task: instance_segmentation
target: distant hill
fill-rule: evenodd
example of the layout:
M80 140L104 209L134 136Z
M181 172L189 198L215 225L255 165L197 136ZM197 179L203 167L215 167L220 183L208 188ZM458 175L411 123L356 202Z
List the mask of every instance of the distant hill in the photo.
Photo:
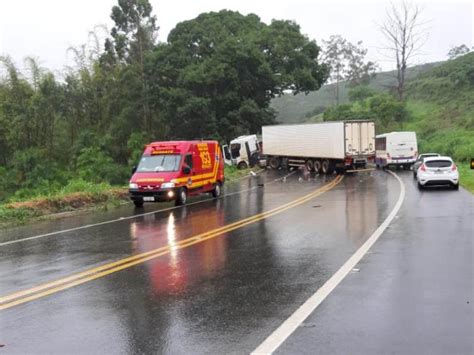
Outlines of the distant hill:
M456 59L447 61L436 67L421 74L407 83L407 108L410 113L410 121L405 124L403 129L416 131L419 138L420 151L434 151L454 157L458 161L469 161L474 155L474 51Z
M335 104L335 84L330 84L322 87L320 90L312 92L307 95L303 94L294 95L290 94L286 94L272 100L271 107L277 111L277 121L284 123L297 123L309 121L318 121L321 116L317 116L327 108ZM396 71L380 72L371 81L369 86L377 90L385 91L394 86L396 81ZM413 79L426 72L442 64L444 62L435 62L412 67L408 68L406 74L407 80ZM339 85L340 93L340 103L348 103L348 93L349 89L345 82Z

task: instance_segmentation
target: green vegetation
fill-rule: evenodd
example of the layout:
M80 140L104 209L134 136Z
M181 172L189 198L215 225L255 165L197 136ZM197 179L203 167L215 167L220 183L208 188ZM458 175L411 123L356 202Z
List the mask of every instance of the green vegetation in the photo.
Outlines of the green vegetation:
M416 131L419 137L421 151L433 151L452 156L458 163L470 161L474 156L474 53L469 53L456 59L448 61L408 83L407 90L408 99L407 108L410 113L410 121L404 125L403 129Z
M336 84L324 85L319 91L313 91L307 94L302 93L295 95L287 93L280 97L274 98L271 103L271 107L277 111L276 121L283 123L299 123L306 122L309 118L322 112L327 108L334 106L336 103L335 95L336 89ZM377 73L375 77L370 79L368 87L378 92L391 92L396 84L396 71ZM437 66L442 63L429 63L423 65L407 68L406 76L408 80L413 79ZM349 91L352 89L348 82L341 82L339 85L339 100L340 104L345 104L349 103Z
M214 138L224 142L241 134L258 132L262 124L274 123L275 112L269 107L272 98L287 90L306 92L319 89L328 76L328 67L317 60L320 50L315 41L301 34L299 25L292 21L274 20L268 25L254 14L244 15L230 11L205 13L192 20L180 23L170 32L167 43L156 43L158 27L149 1L145 0L119 1L110 13L115 25L102 48L95 33L90 34L91 43L71 49L76 65L63 71L59 79L51 72L40 67L34 59L27 57L25 74L21 72L8 56L0 57L0 167L0 203L36 197L47 197L78 181L116 186L125 184L146 143L160 140Z
M474 194L474 169L470 169L470 164L466 163L461 163L457 165L459 170L460 176L461 185L469 191Z
M227 166L226 164L225 169L225 174L226 182L229 182L237 180L250 174L250 171L257 172L262 169L257 167L253 168L243 169L239 169L238 170L236 166Z
M461 184L472 191L472 173L463 168L474 156L474 53L470 53L452 60L443 63L423 73L409 81L406 88L407 100L401 102L388 93L374 90L369 87L358 87L349 91L350 103L328 108L323 115L324 120L372 119L376 121L377 133L403 130L417 132L420 152L435 152L452 157L461 167Z
M38 217L62 212L73 211L86 208L97 207L107 208L109 206L118 204L122 201L128 201L127 188L113 187L106 183L100 183L98 184L82 180L71 180L66 186L50 190L46 192L33 189L22 189L23 194L20 196L11 197L7 203L0 205L0 224L7 223L20 223L34 217Z

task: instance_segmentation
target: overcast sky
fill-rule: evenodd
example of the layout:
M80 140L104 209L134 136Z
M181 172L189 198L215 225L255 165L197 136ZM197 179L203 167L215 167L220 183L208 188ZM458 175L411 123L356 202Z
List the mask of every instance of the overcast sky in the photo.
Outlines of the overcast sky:
M389 1L383 0L352 1L348 0L295 0L291 1L269 0L174 0L164 1L151 0L154 12L158 20L160 41L165 41L170 30L179 22L193 18L203 12L231 9L245 14L255 13L267 24L273 19L293 19L301 26L302 32L319 43L333 34L339 34L353 42L361 40L369 50L368 57L372 60L376 60L383 69L393 69L393 63L386 60L379 50L383 45L383 38L377 29L376 23L382 22ZM0 0L0 54L9 54L21 69L25 55L39 58L42 66L54 70L59 70L72 61L66 57L67 48L87 42L87 33L97 25L104 24L110 29L112 25L110 14L112 6L116 4L118 0ZM415 2L422 7L424 20L429 21L429 35L423 50L425 54L416 58L414 63L432 62L446 59L446 54L452 46L463 44L473 46L474 28L473 20L474 12L473 0L444 0L420 1Z

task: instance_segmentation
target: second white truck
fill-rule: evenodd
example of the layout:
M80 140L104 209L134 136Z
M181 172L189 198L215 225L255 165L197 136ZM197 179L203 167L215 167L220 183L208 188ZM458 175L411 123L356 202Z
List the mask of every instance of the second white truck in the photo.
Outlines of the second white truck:
M329 174L335 171L341 172L358 168L365 168L368 161L373 159L375 155L375 125L373 121L340 121L338 122L327 122L310 124L275 125L262 127L263 153L266 157L267 166L271 168L305 166L310 171Z

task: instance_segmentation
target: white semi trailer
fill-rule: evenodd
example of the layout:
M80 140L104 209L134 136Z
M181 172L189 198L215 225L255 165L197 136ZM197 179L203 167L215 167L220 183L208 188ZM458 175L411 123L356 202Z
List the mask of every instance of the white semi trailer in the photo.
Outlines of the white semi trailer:
M339 172L356 168L365 168L367 161L373 159L375 155L375 125L373 121L342 121L338 122L328 122L309 124L275 125L262 127L263 153L266 157L267 166L276 169L280 167L305 166L308 170L329 174L335 170Z

